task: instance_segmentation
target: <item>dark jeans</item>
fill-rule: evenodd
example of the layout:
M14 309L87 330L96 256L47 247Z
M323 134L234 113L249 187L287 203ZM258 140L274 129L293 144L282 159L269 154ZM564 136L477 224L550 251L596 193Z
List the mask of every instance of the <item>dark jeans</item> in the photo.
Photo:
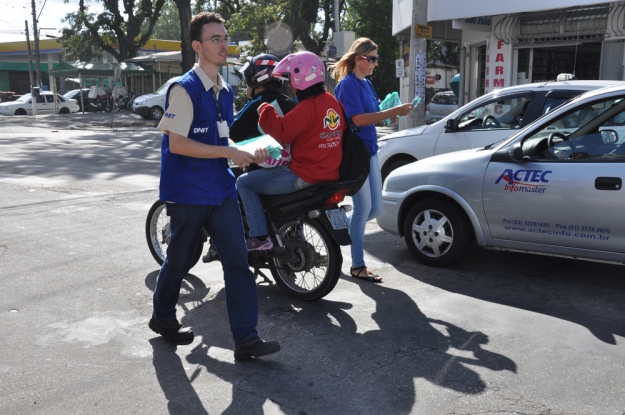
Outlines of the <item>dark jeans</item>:
M199 240L202 227L204 226L215 245L219 254L224 274L227 307L231 330L235 345L258 336L256 329L258 318L258 303L257 290L254 276L248 265L248 255L238 199L226 199L223 204L207 206L167 203L167 212L170 217L171 238L167 251L167 257L158 276L153 298L154 309L153 314L156 319L165 323L176 321L176 306L179 296L182 280L190 269L195 247Z

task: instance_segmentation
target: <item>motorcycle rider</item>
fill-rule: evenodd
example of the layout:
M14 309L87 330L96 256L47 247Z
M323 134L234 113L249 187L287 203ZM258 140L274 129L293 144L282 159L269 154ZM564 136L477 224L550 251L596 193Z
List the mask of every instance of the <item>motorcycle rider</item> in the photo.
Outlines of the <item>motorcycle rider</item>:
M271 54L262 53L254 57L241 68L240 72L244 75L247 87L246 95L250 99L237 115L234 119L230 131L230 138L237 143L263 134L258 128L258 122L259 116L257 112L258 107L265 102L270 103L276 100L284 115L294 108L296 104L292 99L280 92L283 82L281 79L271 76L280 59Z
M259 123L263 131L270 135L282 144L291 144L292 159L289 164L273 168L250 171L240 176L237 181L240 197L243 203L249 227L248 250L272 250L273 243L268 235L265 217L259 194L272 195L290 193L320 182L335 181L339 179L339 168L342 158L342 136L347 124L341 117L342 111L339 102L325 90L325 67L320 58L311 52L305 51L288 55L274 68L272 76L289 80L289 88L297 97L299 101L295 108L282 118L271 104L263 103L258 107Z

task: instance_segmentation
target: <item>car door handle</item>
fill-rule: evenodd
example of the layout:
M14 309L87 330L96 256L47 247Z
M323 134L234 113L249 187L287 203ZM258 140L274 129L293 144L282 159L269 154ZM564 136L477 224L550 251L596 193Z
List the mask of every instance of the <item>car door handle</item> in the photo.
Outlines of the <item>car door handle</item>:
M599 177L595 179L595 188L598 190L620 190L622 187L622 179L618 177Z

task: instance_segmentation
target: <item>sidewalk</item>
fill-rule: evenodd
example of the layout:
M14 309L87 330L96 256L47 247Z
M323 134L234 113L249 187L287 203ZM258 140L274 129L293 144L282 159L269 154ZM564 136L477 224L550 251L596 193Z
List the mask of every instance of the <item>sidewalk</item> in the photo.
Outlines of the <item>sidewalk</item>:
M109 113L103 112L99 112L95 113L91 112L66 114L51 114L32 116L0 116L0 125L3 127L12 127L25 126L37 128L67 130L67 129L86 130L113 129L131 127L157 127L158 121L147 120L127 110L118 112L114 111Z

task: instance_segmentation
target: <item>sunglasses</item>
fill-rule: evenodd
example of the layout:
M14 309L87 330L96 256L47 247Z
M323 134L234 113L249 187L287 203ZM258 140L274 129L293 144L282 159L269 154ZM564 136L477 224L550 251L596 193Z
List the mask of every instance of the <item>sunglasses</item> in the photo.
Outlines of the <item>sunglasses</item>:
M374 63L378 62L379 64L379 56L361 56L362 58L367 60L370 63Z

